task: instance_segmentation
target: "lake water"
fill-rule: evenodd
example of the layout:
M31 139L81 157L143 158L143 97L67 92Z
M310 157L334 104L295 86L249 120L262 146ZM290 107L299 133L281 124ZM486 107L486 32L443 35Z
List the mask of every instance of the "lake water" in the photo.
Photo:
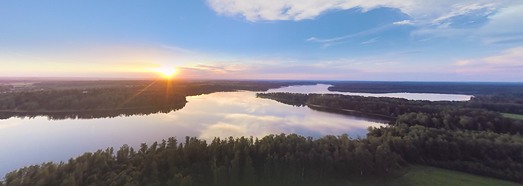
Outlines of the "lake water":
M279 103L273 100L256 98L254 92L240 91L242 92L227 92L188 97L188 102L183 109L166 114L161 113L144 116L136 116L94 119L82 119L50 120L45 117L38 117L30 119L12 118L0 121L0 146L3 150L0 154L0 179L5 173L24 166L50 161L66 161L70 158L78 156L85 152L112 147L118 148L124 144L137 147L144 142L150 143L175 136L182 140L185 136L194 136L206 139L211 139L215 137L242 136L262 137L268 134L291 133L296 133L301 135L317 137L329 134L340 135L345 133L353 137L364 137L369 126L375 127L384 126L383 121L374 120L351 116L320 112L304 107L296 107ZM316 85L314 86L294 86L270 90L270 92L293 92L308 91L312 93L325 93L327 85Z
M312 86L292 86L269 90L268 92L280 92L303 93L307 93L330 94L334 94L353 95L371 97L382 97L403 98L413 100L418 100L441 101L467 101L471 99L473 95L449 94L423 93L361 93L345 92L329 91L328 88L332 85L324 84L319 84Z

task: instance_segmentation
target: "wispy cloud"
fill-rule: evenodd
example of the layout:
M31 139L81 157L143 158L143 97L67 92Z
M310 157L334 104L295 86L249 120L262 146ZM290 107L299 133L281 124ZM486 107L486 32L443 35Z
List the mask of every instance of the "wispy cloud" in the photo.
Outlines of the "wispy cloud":
M365 1L343 0L280 0L276 1L258 0L244 1L246 0L208 0L209 6L215 11L220 14L231 16L239 15L250 21L254 21L267 20L271 21L276 20L297 20L312 19L325 12L331 10L340 10L357 9L363 12L382 7L395 8L408 15L417 22L431 22L439 24L454 17L479 12L488 15L509 4L515 4L519 1L509 0L492 1L488 0L463 0L459 1L451 0L381 0Z
M425 41L434 38L461 38L473 41L480 41L487 44L496 44L519 43L523 42L523 27L517 27L523 14L523 2L516 0L500 0L496 1L486 0L409 0L381 0L365 1L343 0L280 0L276 1L258 0L207 0L209 6L219 14L229 16L239 16L251 22L264 21L280 21L284 20L295 21L314 19L318 16L330 10L354 10L364 12L380 8L393 8L409 16L409 18L390 23L395 26L402 26L406 25L413 26L412 36ZM320 43L323 48L347 42L355 38L368 35L374 32L379 32L379 30L370 30L328 38L309 37L306 41Z
M502 9L496 14L489 16L489 22L479 29L477 31L475 34L481 38L484 43L491 44L516 43L523 43L523 26L518 26L521 25L521 17L523 17L523 4L519 4L521 5L504 8Z
M478 15L479 13L479 16L484 17L488 16L494 13L496 9L496 4L494 3L472 3L470 4L453 4L449 11L443 13L438 17L433 20L434 25L435 24L440 24L444 23L448 20L458 16L468 15L473 14ZM448 24L444 24L442 25L446 25Z
M361 44L365 45L374 43L378 41L378 37L374 37L376 38L372 38L366 41L361 42Z
M510 44L523 43L523 27L514 25L520 25L520 18L523 17L523 4L520 4L513 6L494 9L495 6L491 4L481 6L476 5L466 8L462 8L461 13L451 12L447 15L436 19L435 22L440 22L438 26L420 27L412 32L412 36L425 39L440 38L454 38L467 39L471 41L478 41L487 44ZM472 14L480 14L474 16L483 18L483 20L470 20L462 24L475 23L475 21L483 21L482 25L470 27L454 27L450 24L453 20L448 17L460 17L459 14L465 15ZM471 10L476 9L483 10L478 13Z
M179 53L192 54L196 54L196 52L188 49L176 46L170 45L164 45L166 44L162 45L163 48Z
M337 37L329 38L322 38L310 37L305 41L318 43L322 44L322 47L329 47L333 45L344 43L357 38L366 37L375 34L379 33L388 29L394 25L389 24L381 26L355 33ZM366 43L369 44L371 43Z
M523 78L523 74L520 73L523 72L523 45L518 47L510 48L496 55L481 58L473 59L469 59L459 60L454 63L453 71L458 73L469 74L481 74L486 75L489 73L496 73L503 76L511 76L518 77L521 81Z

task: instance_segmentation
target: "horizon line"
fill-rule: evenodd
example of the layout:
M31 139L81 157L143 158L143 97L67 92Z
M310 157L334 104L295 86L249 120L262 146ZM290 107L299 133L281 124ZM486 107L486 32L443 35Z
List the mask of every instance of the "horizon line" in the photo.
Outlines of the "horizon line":
M194 80L201 81L293 81L308 82L306 81L315 82L414 82L437 83L514 83L516 84L523 83L523 81L445 81L433 80L427 81L405 80L352 80L332 79L328 80L320 79L263 79L259 78L255 79L246 79L222 78L224 79L216 78L173 78L170 80L190 81ZM75 76L67 77L54 77L50 76L40 77L25 77L22 76L18 77L0 77L0 81L148 81L153 80L164 79L166 78L142 78L110 77L73 77Z

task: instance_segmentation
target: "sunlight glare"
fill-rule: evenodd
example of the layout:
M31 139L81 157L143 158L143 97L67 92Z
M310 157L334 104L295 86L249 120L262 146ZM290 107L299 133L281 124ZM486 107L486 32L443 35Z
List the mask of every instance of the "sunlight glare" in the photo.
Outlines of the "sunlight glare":
M154 70L159 73L166 78L172 78L178 71L179 70L175 67L160 67L162 68L158 68Z

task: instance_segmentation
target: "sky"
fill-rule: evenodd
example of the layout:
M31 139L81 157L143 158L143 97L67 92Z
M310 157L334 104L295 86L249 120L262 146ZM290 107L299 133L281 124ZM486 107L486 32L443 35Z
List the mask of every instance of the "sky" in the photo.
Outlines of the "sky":
M523 1L519 0L325 0L159 0L152 1L138 0L105 0L75 1L59 0L49 1L0 1L0 77L44 77L120 79L158 78L155 69L176 67L178 71L176 78L187 79L254 79L343 80L393 81L504 81L521 82L523 78Z

